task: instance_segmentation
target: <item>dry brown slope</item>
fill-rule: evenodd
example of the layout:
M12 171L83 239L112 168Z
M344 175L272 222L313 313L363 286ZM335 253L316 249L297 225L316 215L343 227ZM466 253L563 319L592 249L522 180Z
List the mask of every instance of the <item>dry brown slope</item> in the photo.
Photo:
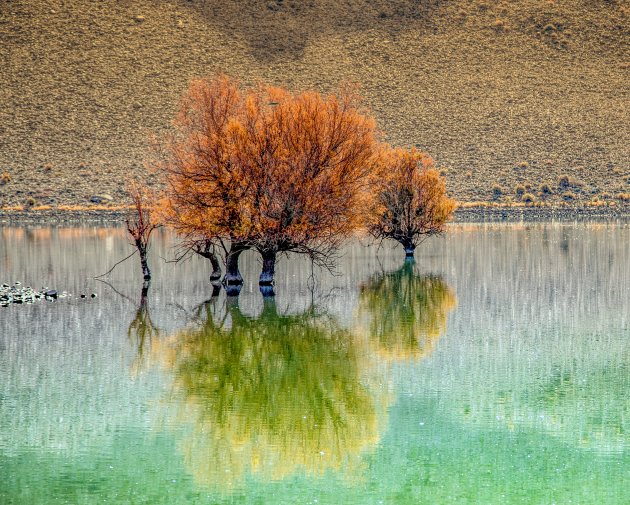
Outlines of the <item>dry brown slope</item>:
M496 1L382 0L158 1L0 0L0 173L7 171L12 179L0 187L0 205L23 203L31 192L38 201L85 203L90 195L103 191L123 199L122 181L129 173L142 173L148 134L164 132L173 117L178 98L190 78L222 70L251 83L258 80L327 91L346 79L359 83L388 140L397 145L421 145L443 165L455 197L464 200L491 199L493 183L511 193L517 183L530 184L534 193L544 181L554 189L560 176L567 173L584 184L573 189L579 201L597 194L630 191L628 116L628 11L623 2L597 0L500 2Z

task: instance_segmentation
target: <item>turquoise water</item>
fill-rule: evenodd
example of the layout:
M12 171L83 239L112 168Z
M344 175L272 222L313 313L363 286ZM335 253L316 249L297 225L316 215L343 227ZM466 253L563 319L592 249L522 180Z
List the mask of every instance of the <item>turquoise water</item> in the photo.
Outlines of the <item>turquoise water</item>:
M417 251L415 264L404 263L401 251L356 240L345 248L336 275L314 271L302 258L283 258L279 264L275 299L263 301L255 284L260 267L254 254L246 253L242 270L247 283L238 299L213 294L208 265L197 258L179 265L162 261L173 256L171 235L158 235L151 252L155 279L144 297L139 265L126 261L101 283L92 279L128 253L129 246L121 229L83 228L0 228L0 282L46 285L73 295L56 301L0 308L0 504L96 503L409 504L423 503L624 504L630 502L630 227L623 224L527 225L453 225L446 237L428 241Z

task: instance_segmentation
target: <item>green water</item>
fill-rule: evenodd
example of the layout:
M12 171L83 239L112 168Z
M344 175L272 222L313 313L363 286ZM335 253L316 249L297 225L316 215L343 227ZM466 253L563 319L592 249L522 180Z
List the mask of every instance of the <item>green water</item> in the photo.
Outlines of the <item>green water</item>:
M247 281L239 297L213 296L208 265L195 259L179 266L161 261L172 254L172 236L160 235L152 248L155 277L146 297L142 295L139 266L127 261L103 283L90 279L124 256L129 247L120 229L0 229L0 281L52 286L75 295L55 302L0 308L0 504L98 503L354 504L494 504L627 504L630 500L630 228L626 225L546 225L528 226L452 226L446 238L426 242L416 254L416 263L404 263L401 251L359 242L347 244L336 275L311 271L309 263L293 257L280 260L275 299L262 300L255 284L260 267L253 253L244 255L243 274ZM95 292L98 298L79 299L78 294Z

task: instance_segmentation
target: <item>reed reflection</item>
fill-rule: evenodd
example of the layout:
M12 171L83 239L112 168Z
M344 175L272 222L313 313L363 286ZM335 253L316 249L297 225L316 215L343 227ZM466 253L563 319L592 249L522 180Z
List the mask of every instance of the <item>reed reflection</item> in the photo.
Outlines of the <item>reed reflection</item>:
M406 259L402 267L394 272L378 274L361 287L359 307L359 314L369 316L367 331L368 337L380 356L390 360L420 359L430 354L446 328L448 314L457 304L456 294L441 277L436 275L419 275L414 270L414 259Z
M280 479L299 472L320 476L328 470L342 470L351 478L359 474L360 456L376 444L384 424L389 395L387 388L369 376L370 356L351 332L341 327L336 319L312 307L298 315L280 314L273 297L265 297L262 312L256 318L242 314L235 296L223 301L216 297L198 308L196 326L153 343L154 356L174 374L174 418L170 421L178 427L186 426L179 444L187 465L198 482L217 490L229 490L240 485L248 474L266 480Z

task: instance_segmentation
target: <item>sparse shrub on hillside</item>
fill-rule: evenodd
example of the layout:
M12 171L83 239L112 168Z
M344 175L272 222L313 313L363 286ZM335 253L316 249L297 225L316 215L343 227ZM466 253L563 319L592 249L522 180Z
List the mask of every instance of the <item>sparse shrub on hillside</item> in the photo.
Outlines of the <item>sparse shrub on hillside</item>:
M11 175L6 171L1 174L0 176L0 185L4 185L11 181Z
M559 189L564 190L568 189L570 186L570 180L569 176L565 174L566 175L561 175L558 180L558 185Z
M544 195L549 195L552 193L552 189L550 185L547 183L543 183L540 187L540 192Z
M533 194L529 193L525 193L522 197L522 201L527 204L530 204L534 202L535 200L535 198Z
M572 192L566 192L561 196L567 201L571 201L575 199L576 197L576 195Z
M50 163L47 163L42 166L44 167L42 167L45 172L49 172L52 171L53 167L54 166Z
M36 203L36 201L34 197L31 196L26 199L25 204L28 207L33 207Z
M519 184L515 186L514 191L514 193L518 196L516 197L522 198L525 192L525 188L523 185Z
M612 196L609 192L605 192L601 194L601 198L604 199L608 199L612 198Z
M524 169L529 167L529 163L526 161L522 161L517 164L518 169L519 168Z
M493 24L494 29L498 32L505 31L507 31L507 26L505 20L504 20L500 18L496 18Z
M630 201L630 193L618 193L616 196L617 199L621 201L626 202Z
M497 200L498 199L503 195L503 190L501 187L501 186L495 184L494 186L493 184L492 191L493 199Z

